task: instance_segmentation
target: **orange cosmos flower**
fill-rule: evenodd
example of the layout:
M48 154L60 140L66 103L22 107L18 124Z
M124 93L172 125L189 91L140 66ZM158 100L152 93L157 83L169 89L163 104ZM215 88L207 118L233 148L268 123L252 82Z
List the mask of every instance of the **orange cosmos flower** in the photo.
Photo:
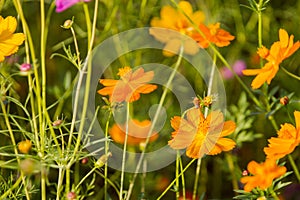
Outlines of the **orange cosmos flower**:
M158 86L146 83L152 80L154 76L154 71L144 72L144 68L138 68L134 73L130 67L127 66L119 69L118 75L120 76L120 80L106 79L100 79L100 83L106 87L99 90L98 89L98 93L102 95L109 95L111 102L124 102L122 101L132 102L137 100L140 98L140 94L146 94L154 91Z
M186 16L179 10L167 5L162 8L160 14L160 18L154 17L151 21L151 26L154 27L166 28L162 29L150 28L150 34L152 35L159 41L167 44L164 48L163 54L166 56L172 56L176 53L178 53L181 46L183 46L185 53L192 55L196 54L199 50L197 45L195 43L192 38L183 37L183 35L191 36L195 30L192 24ZM190 3L186 1L180 1L178 5L180 8L195 24L199 24L204 21L205 15L200 11L194 12ZM175 32L168 29L174 30L180 32L178 33Z
M254 161L251 161L248 165L247 167L248 171L254 176L246 176L241 178L240 181L245 184L244 189L245 191L249 192L253 189L257 187L263 190L264 190L271 186L274 179L279 177L286 173L287 169L283 166L278 166L275 159L267 159L264 163L260 163L260 164Z
M25 39L25 35L22 33L16 33L14 34L15 31L17 26L17 22L15 18L11 16L4 18L0 15L0 62L4 61L5 56L8 56L13 54L16 53L19 47L23 42Z
M246 75L252 76L253 75L257 75L252 82L251 86L254 89L260 88L266 81L269 85L270 83L277 73L279 69L279 66L282 62L284 60L290 56L296 51L298 50L300 46L300 42L298 40L295 44L294 41L294 35L289 36L287 32L283 29L279 29L279 41L273 43L270 49L270 50L263 46L259 48L257 52L260 57L267 60L268 61L264 66L263 68L259 69L253 69L243 70L243 74Z
M203 24L201 24L200 23L199 28L205 36L205 39L200 33L196 33L192 35L193 39L197 41L199 45L203 48L207 48L209 45L209 43L212 43L219 47L221 47L228 46L230 43L235 37L233 36L228 32L220 28L220 23L216 23L208 26L208 27Z
M278 136L277 138L273 137L267 141L269 142L268 147L264 147L264 151L267 156L267 158L279 159L293 152L295 148L299 145L300 141L300 112L295 110L294 115L296 123L296 127L295 128L292 124L286 123L283 125L281 125L281 129L277 132Z
M206 154L211 155L215 155L220 153L223 151L227 151L231 150L235 147L236 143L232 140L224 137L230 134L235 130L236 126L233 121L229 121L223 122L223 114L218 111L214 111L209 114L206 119L200 110L196 108L192 108L187 112L187 116L186 120L176 115L171 121L171 127L176 130L172 134L172 139L168 142L171 148L176 149L180 149L187 148L186 153L188 157L195 158L199 158Z
M128 135L127 144L132 145L138 145L141 143L145 142L151 126L151 121L148 120L140 121L134 119L130 121L129 120L128 129ZM109 133L114 141L121 144L124 144L125 136L126 135L125 130L125 124L123 125L114 124L110 130L109 129ZM158 138L158 134L154 131L151 135L149 142L156 140Z

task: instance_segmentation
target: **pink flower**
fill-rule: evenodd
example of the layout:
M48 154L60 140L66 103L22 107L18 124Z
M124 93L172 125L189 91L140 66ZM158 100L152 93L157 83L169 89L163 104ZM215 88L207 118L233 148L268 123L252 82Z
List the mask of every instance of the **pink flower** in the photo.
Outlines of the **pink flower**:
M62 12L67 9L80 2L88 2L91 0L56 0L56 12Z
M245 68L246 70L246 63L242 60L237 60L233 65L233 69L238 76L242 76L243 75L242 72ZM222 67L220 70L221 74L223 77L223 78L227 80L233 78L233 73L226 67Z

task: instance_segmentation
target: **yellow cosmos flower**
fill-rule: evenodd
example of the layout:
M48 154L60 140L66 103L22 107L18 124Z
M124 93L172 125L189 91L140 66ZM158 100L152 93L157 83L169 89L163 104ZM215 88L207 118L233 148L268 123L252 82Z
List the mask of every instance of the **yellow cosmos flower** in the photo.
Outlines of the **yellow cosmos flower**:
M14 34L15 31L17 26L17 22L15 18L11 16L4 18L0 15L0 63L4 60L6 56L9 56L17 52L18 48L23 42L25 39L25 35L22 33L16 33Z
M186 120L176 115L171 121L171 127L176 130L172 134L172 138L169 142L170 147L174 149L180 149L187 148L186 153L187 156L193 158L201 158L204 154L211 155L215 155L220 153L223 151L230 151L235 147L236 143L232 140L224 137L233 133L236 127L235 123L233 121L229 121L223 122L224 117L222 113L218 111L214 111L209 114L206 119L199 109L193 108L187 112L187 116Z
M273 137L267 141L269 142L268 147L264 147L264 151L267 156L267 158L279 159L293 152L295 148L299 145L300 141L300 112L295 110L294 115L296 123L296 127L295 128L292 124L286 123L280 127L282 128L277 132L278 136L277 138Z
M250 76L257 75L253 80L251 85L253 89L255 89L260 88L266 81L269 85L279 70L279 66L282 62L284 60L290 56L296 51L298 50L300 46L300 42L298 40L295 44L294 41L294 37L293 35L289 36L287 32L283 29L279 29L279 41L273 43L270 49L270 50L263 46L259 48L257 52L260 57L267 60L268 61L264 66L263 68L259 69L251 69L243 70L243 74L246 75Z
M172 56L179 52L180 47L183 46L184 53L192 55L196 54L199 50L199 46L196 44L192 38L184 37L182 36L184 35L188 36L192 36L195 30L192 24L186 16L179 10L167 5L162 8L160 14L160 18L154 17L151 21L151 26L154 27L164 28L165 29L150 28L150 34L152 35L159 41L166 44L164 48L163 54L166 56ZM181 10L196 24L201 24L204 20L204 14L200 11L193 12L192 6L189 2L185 1L180 1L178 5ZM173 31L179 32L177 33Z
M286 167L282 166L278 166L275 159L268 159L264 162L260 164L254 161L252 161L248 164L247 169L252 176L246 176L241 178L240 181L245 184L244 189L245 191L249 192L253 190L253 189L257 187L263 190L264 190L271 186L274 179L284 175L287 170Z

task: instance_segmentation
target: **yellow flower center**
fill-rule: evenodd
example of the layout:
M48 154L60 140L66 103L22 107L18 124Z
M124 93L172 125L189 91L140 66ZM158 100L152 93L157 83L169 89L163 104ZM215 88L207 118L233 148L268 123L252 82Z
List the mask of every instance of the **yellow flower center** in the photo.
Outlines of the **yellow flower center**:
M132 70L129 66L125 66L127 67L120 68L118 74L116 75L120 75L118 76L122 77Z
M217 24L213 24L209 25L209 27L211 35L216 35L218 30L220 27L220 23L215 23Z

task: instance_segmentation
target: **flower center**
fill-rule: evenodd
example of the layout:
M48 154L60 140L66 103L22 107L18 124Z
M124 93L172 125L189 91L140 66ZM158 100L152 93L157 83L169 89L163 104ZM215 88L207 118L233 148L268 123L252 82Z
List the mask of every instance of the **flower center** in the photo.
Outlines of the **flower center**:
M118 76L122 77L132 70L129 66L125 66L127 67L120 68L118 74L116 75L120 75Z

